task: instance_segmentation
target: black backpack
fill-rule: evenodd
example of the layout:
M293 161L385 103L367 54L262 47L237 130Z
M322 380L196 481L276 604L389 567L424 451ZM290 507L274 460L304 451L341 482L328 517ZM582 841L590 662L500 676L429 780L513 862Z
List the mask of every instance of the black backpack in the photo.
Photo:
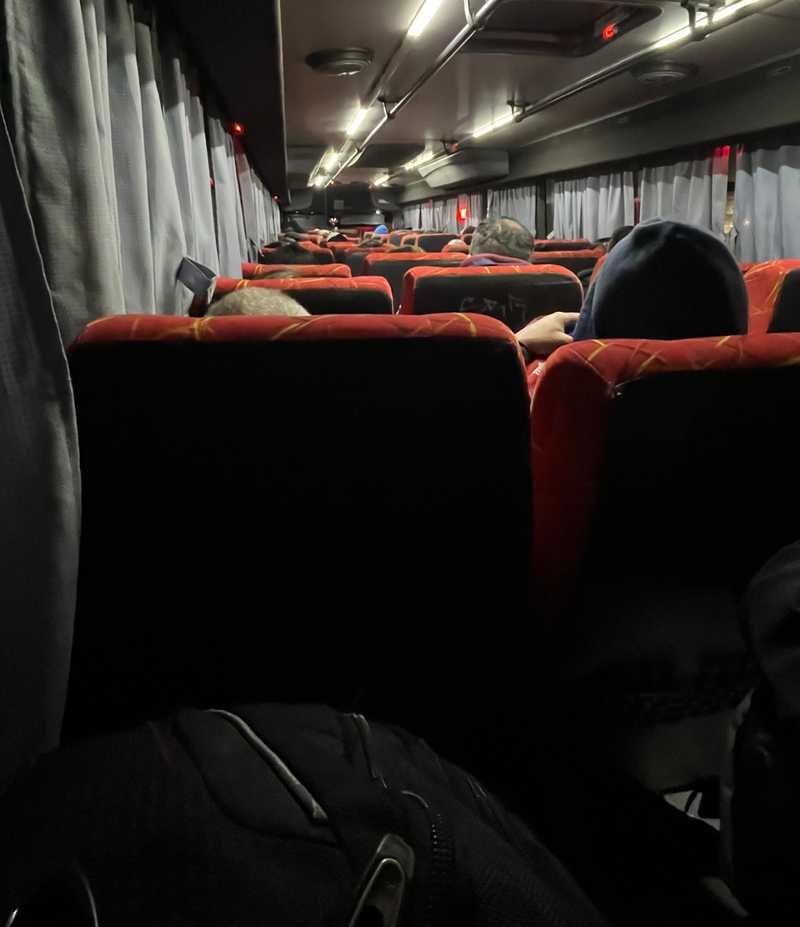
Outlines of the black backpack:
M319 706L256 705L229 711L184 710L165 721L75 744L46 757L5 795L0 808L2 871L0 922L22 927L53 923L105 927L179 925L298 927L436 927L441 924L462 927L601 927L603 920L556 858L474 778L442 759L421 740L403 731Z

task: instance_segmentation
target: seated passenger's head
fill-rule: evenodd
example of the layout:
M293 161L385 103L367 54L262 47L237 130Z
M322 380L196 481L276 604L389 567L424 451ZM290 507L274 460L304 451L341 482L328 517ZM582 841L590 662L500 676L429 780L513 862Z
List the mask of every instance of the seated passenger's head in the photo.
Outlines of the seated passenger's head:
M376 235L386 235L389 231L388 227L384 224L380 224L375 228L374 233Z
M228 294L218 301L211 304L206 314L213 317L242 315L251 316L308 316L309 314L301 305L281 290L255 287L244 287Z
M424 253L424 249L416 245L401 245L403 244L391 246L386 248L386 253L396 253L400 252L405 253Z
M591 330L582 337L660 339L671 340L743 333L747 331L748 301L742 273L728 248L708 231L682 223L657 219L638 225L608 256L589 293L582 315L588 310Z
M454 239L447 243L441 250L448 253L452 252L465 254L469 254L469 247L465 242L460 239Z
M382 240L383 239L371 237L366 239L361 242L360 247L369 249L382 247L384 243Z
M319 263L315 253L304 248L298 243L288 243L273 251L262 254L261 259L261 264L314 264Z
M607 251L609 252L633 231L634 226L623 226L616 229L612 234L607 245Z
M465 227L462 231L461 235L472 234L475 232L476 228L474 225L470 225Z
M266 279L285 279L296 278L300 276L298 272L289 268L277 268L279 269L258 272L253 274L252 279L257 279L261 280Z
M482 221L473 234L470 249L471 255L484 254L493 254L520 259L527 261L534 250L534 238L530 231L514 219L505 217L497 219L489 219Z

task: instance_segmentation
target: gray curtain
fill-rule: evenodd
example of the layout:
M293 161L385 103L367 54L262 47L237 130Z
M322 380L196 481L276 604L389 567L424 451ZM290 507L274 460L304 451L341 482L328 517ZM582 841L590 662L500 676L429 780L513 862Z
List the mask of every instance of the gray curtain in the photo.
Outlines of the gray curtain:
M468 195L469 217L465 225L473 225L477 226L486 217L485 202L485 197L483 193L473 193Z
M522 186L503 188L496 190L489 190L487 198L487 217L492 218L508 217L516 220L526 227L535 237L536 231L536 187L532 185L522 185Z
M433 200L420 203L419 212L419 229L425 231L433 231L435 228L435 210Z
M162 59L154 26L136 20L130 0L59 0L49 4L4 0L10 61L10 89L18 160L41 246L59 320L65 339L70 339L92 318L118 312L181 313L192 297L175 279L181 260L187 254L213 266L215 250L208 181L202 114L188 90L178 54ZM192 126L178 129L180 118Z
M421 228L420 221L420 204L417 203L410 206L406 206L403 211L401 220L402 222L402 227L416 230Z
M67 365L50 294L4 118L0 117L0 341L3 347L0 368L0 552L3 568L0 602L0 788L40 753L57 745L63 712L70 657L77 577L80 493L76 428ZM102 176L93 194L98 205L103 202ZM101 293L101 280L89 281ZM77 21L70 37L78 38Z
M53 4L33 3L28 0L5 0L14 137L20 171L42 250L57 315L66 341L71 340L89 318L120 311L124 306L116 212L116 196L110 143L112 115L106 79L105 5L102 0Z
M261 228L259 221L258 194L255 176L251 170L247 156L239 139L233 138L235 157L235 163L241 197L241 212L246 242L244 252L248 260L257 261Z
M245 246L242 214L232 138L226 131L219 116L213 113L208 120L208 133L216 209L217 238L219 253L219 273L225 276L240 278L242 261L247 259L247 250Z
M610 237L618 227L634 224L634 186L633 173L628 171L553 182L552 189L554 217L553 231L555 238L568 239L584 238L592 241Z
M183 226L187 255L217 272L219 260L216 243L206 135L202 104L196 92L191 89L192 78L188 67L172 36L166 36L161 47L161 78L160 83L167 133Z
M686 222L709 230L722 240L724 236L725 211L727 194L729 147L725 146L710 152L704 157L684 160L674 164L643 168L641 182L641 221L658 217Z
M800 258L800 144L787 144L769 148L742 148L738 153L735 193L736 254L741 261L764 261L782 258Z
M136 61L141 97L143 138L146 161L146 194L148 202L149 238L152 250L153 286L151 302L128 308L129 312L179 313L187 311L193 296L177 281L177 272L183 258L187 252L177 185L170 151L165 117L156 77L156 58L153 52L153 37L150 27L135 20ZM120 212L128 205L124 201L119 203ZM136 191L133 196L141 196L143 191Z

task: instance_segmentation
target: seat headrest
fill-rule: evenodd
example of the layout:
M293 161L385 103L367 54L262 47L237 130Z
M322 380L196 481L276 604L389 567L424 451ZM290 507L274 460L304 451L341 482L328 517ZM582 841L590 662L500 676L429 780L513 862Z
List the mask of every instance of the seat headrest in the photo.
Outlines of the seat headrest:
M800 332L800 260L786 259L779 259L749 266L744 272L749 301L749 332L755 334L767 332Z
M343 314L393 314L393 300L391 288L383 277L340 277L334 278L306 277L240 281L238 288L279 289L292 297L312 315ZM218 290L215 295L223 296L223 292Z
M341 263L323 264L258 264L246 262L242 264L242 277L247 279L261 275L285 271L289 271L300 277L347 277L351 276L350 268L346 265ZM229 278L218 278L217 286L219 286L219 279L231 279Z
M406 314L422 314L452 311L478 312L498 319L517 331L534 318L557 310L578 311L583 295L581 284L574 273L558 265L533 265L529 264L447 268L425 266L412 268L405 274L401 313Z

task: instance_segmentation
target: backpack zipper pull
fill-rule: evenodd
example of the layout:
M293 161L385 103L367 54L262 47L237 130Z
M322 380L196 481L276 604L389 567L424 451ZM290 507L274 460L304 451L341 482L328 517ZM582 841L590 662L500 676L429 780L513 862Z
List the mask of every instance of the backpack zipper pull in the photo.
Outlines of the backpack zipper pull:
M355 908L348 927L397 927L408 883L413 879L415 863L414 851L407 843L395 834L387 834L382 839L362 878Z

